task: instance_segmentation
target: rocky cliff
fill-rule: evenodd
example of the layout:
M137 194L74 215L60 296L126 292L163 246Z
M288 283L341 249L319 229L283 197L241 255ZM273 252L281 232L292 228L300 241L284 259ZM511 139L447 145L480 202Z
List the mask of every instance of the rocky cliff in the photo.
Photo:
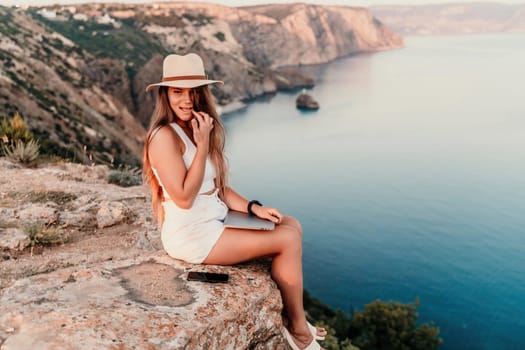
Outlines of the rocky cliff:
M281 315L282 304L279 292L268 271L269 263L262 261L228 267L191 265L168 257L161 249L158 229L152 219L149 201L142 186L124 188L108 183L108 166L89 166L67 163L58 163L27 169L0 158L0 350L65 349L284 349ZM217 285L186 281L187 272L194 270L229 273L230 283ZM52 240L57 244L49 246L41 244Z
M324 63L340 57L363 51L374 51L388 49L402 46L402 39L387 28L379 21L373 17L367 9L354 7L338 6L320 6L297 3L289 5L268 5L251 7L247 8L251 13L266 19L262 24L257 21L242 21L235 28L236 37L243 45L248 56L253 58L260 65L268 64L275 67L291 65ZM259 52L265 52L264 56L260 56Z
M153 105L155 93L144 93L147 84L160 78L163 55L169 52L185 53L196 52L203 56L208 74L226 81L225 87L214 88L213 92L220 105L250 99L262 94L300 86L310 86L315 82L286 66L322 63L357 52L397 48L403 45L401 37L393 33L365 9L297 4L233 8L210 4L159 3L155 4L91 4L22 8L0 7L0 113L10 117L18 110L40 138L45 153L80 159L90 154L96 163L139 163L141 144Z
M456 34L511 32L525 32L525 4L505 4L484 2L486 3L443 4L411 6L379 6L370 8L371 13L382 21L395 31L404 35L433 35Z

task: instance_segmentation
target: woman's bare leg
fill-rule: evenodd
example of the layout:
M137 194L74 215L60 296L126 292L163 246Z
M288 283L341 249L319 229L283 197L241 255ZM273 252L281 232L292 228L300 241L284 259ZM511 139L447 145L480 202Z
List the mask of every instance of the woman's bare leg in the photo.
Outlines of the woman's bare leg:
M301 227L296 219L289 217L285 217L282 223L272 231L258 231L226 228L218 241L204 262L206 264L231 265L265 256L273 256L272 267L272 277L278 285L281 292L284 306L289 322L288 328L300 348L306 347L312 340L312 335L307 327L303 304L302 244Z

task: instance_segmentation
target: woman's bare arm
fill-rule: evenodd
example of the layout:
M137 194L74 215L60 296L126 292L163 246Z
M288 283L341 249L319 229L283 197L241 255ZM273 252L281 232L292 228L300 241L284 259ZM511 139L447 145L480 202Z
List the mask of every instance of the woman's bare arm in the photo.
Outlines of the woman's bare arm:
M231 188L232 187L226 187L223 200L228 207L229 208L236 211L247 213L247 206L249 201Z
M189 169L186 169L182 155L185 147L181 139L172 128L168 126L163 126L156 134L150 142L149 151L149 155L152 166L155 168L162 183L170 198L181 208L187 209L191 207L203 182L207 150L197 148L195 157Z
M247 208L249 201L234 190L230 187L227 187L225 191L223 200L230 209L242 212L247 213ZM278 209L270 207L261 206L254 204L251 209L254 214L259 217L268 220L278 223L282 221L283 216Z

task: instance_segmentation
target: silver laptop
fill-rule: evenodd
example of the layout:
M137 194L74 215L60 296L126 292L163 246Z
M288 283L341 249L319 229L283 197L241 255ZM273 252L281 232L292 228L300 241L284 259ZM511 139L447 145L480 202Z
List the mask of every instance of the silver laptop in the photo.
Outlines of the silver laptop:
M236 211L230 210L227 215L224 221L224 226L230 228L250 229L255 230L273 230L275 227L275 223L260 218Z

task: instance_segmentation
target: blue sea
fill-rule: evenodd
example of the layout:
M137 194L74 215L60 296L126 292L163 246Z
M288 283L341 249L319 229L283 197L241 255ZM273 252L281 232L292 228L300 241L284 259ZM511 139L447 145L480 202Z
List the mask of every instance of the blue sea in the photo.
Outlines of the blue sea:
M443 350L496 350L525 349L525 44L525 33L430 37L407 37L404 49L352 56L321 66L300 68L316 79L316 86L308 92L320 103L320 111L307 113L297 111L294 104L297 93L279 93L251 103L245 110L225 116L232 186L249 198L255 198L299 219L304 228L304 261L305 289L324 302L347 311L360 309L375 299L413 302L419 297L419 322L435 321L444 340Z

